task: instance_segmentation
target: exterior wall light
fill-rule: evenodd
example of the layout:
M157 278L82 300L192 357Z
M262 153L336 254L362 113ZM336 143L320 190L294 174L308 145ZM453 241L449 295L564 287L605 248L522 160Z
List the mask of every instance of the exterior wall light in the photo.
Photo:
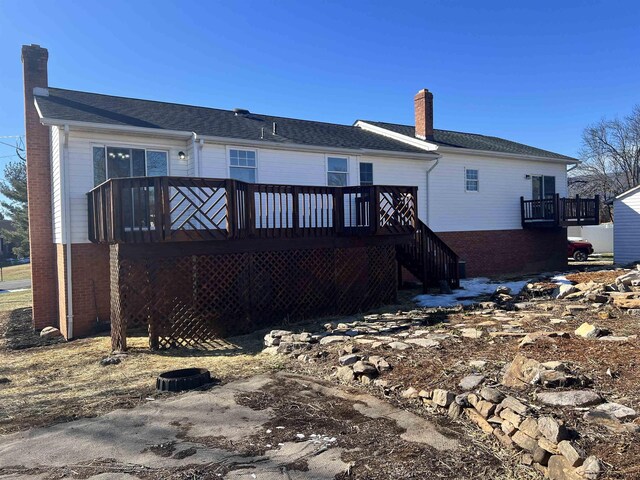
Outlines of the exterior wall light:
M184 160L186 157L185 153L182 151L181 150L178 154L180 160Z

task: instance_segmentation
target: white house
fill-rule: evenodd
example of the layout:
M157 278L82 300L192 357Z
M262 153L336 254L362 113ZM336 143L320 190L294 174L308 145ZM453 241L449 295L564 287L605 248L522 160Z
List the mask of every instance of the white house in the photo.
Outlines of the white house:
M640 185L619 195L613 200L614 210L614 259L615 263L624 264L635 262L640 262Z
M576 159L496 137L438 129L433 126L433 94L421 89L414 99L415 124L405 125L363 120L344 125L266 115L240 109L226 110L52 88L48 83L46 49L33 45L23 47L32 257L34 272L34 318L37 326L59 323L67 337L89 334L96 318L113 316L113 296L110 292L110 243L159 240L161 223L188 236L204 227L244 238L243 227L254 236L267 235L260 222L271 222L270 229L309 228L308 235L318 235L322 228L355 234L371 226L369 216L376 215L377 229L394 224L383 233L405 234L401 227L414 224L411 216L417 209L419 238L439 247L421 258L398 255L398 261L418 277L428 262L443 262L452 255L447 245L465 262L468 275L495 275L557 269L566 266L566 227L576 217L594 221L593 205L565 203L567 188L567 166L578 163ZM252 187L260 205L250 206L255 212L220 210L217 184L196 179L234 179L263 186ZM120 225L120 238L102 230L112 228L107 216ZM342 205L335 203L336 193L328 187L354 187L339 190L346 200ZM114 199L111 184L120 186L126 193ZM127 183L108 181L130 177L148 178ZM232 207L241 208L247 197L236 197ZM388 186L387 190L367 190L373 185ZM374 201L370 192L381 192ZM333 220L342 214L339 226ZM443 267L451 276L453 267Z

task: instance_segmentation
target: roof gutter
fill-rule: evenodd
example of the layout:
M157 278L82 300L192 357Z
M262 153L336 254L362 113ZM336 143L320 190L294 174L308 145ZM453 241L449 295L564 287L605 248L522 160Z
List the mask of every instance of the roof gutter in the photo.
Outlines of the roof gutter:
M424 153L395 151L391 150L380 150L361 148L344 148L315 145L277 143L258 139L254 140L228 137L205 135L198 135L201 146L203 141L222 144L243 146L260 147L278 150L305 151L323 153L338 153L352 155L387 156L430 161L434 159L435 151L425 151ZM154 128L86 122L58 120L41 116L41 124L48 126L61 126L66 125L84 130L105 131L125 134L169 137L179 139L193 139L194 131L180 131Z
M473 155L486 156L496 158L500 158L531 161L570 164L580 164L581 162L576 159L566 159L546 157L509 153L490 151L441 146L440 145L439 152L461 154L468 153Z

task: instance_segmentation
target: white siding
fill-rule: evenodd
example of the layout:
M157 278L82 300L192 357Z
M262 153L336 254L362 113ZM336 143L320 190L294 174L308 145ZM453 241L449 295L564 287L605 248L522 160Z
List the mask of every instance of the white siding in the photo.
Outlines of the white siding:
M640 190L630 195L614 202L614 262L623 264L640 261Z
M127 146L131 147L164 149L169 151L169 175L176 176L183 176L188 174L188 157L181 161L178 155L180 151L187 152L188 143L192 140L187 141L139 136L101 134L88 132L80 132L71 130L69 137L68 153L70 188L71 237L73 243L88 243L87 206L87 192L94 188L93 179L93 163L92 150L94 145Z
M567 195L566 165L557 163L516 160L457 154L443 153L443 157L436 168L430 174L429 183L431 204L429 212L429 225L435 232L521 229L520 196L531 199L532 193L531 179L526 179L526 175L547 175L556 177L556 192L563 196ZM465 168L477 169L479 173L479 192L465 192Z
M51 127L51 164L52 186L52 211L53 233L53 243L62 243L62 207L61 184L61 164L60 131L58 127Z
M444 153L437 167L431 171L429 182L429 212L427 216L427 169L434 164L431 160L399 158L387 156L346 154L349 158L349 185L359 185L359 162L373 163L373 184L418 186L418 216L436 231L463 231L521 229L520 208L520 196L531 198L531 181L525 175L551 175L556 177L556 191L562 196L566 196L566 168L564 164L508 159L499 159L483 156ZM195 163L197 157L190 139L179 140L118 134L103 134L71 131L69 141L69 166L70 170L72 242L77 243L87 242L87 206L86 193L93 188L92 146L107 145L165 149L169 151L169 176L193 176L196 170ZM327 185L327 152L299 152L269 148L257 148L257 183L311 185ZM200 176L208 178L225 178L229 177L228 148L247 148L232 144L205 143L200 153ZM59 170L52 170L54 186L54 235L57 239L61 233L60 223L55 223L60 217L60 185ZM479 169L479 192L465 192L464 168ZM187 158L180 160L178 154L182 150ZM56 141L52 133L52 148ZM51 161L56 162L54 154Z

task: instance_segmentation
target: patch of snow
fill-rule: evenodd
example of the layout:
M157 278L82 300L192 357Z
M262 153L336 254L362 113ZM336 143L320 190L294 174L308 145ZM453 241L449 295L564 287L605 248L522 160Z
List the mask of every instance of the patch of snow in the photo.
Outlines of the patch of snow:
M573 283L567 279L566 276L562 275L557 275L551 278L551 282L552 282L558 285L565 284L570 285Z
M466 279L460 281L461 289L455 291L451 294L428 294L415 296L414 300L420 307L447 307L459 305L468 305L474 303L473 298L483 295L494 293L497 287L504 286L510 288L513 294L518 293L531 280L527 280L508 282L493 282L487 278L481 277Z

